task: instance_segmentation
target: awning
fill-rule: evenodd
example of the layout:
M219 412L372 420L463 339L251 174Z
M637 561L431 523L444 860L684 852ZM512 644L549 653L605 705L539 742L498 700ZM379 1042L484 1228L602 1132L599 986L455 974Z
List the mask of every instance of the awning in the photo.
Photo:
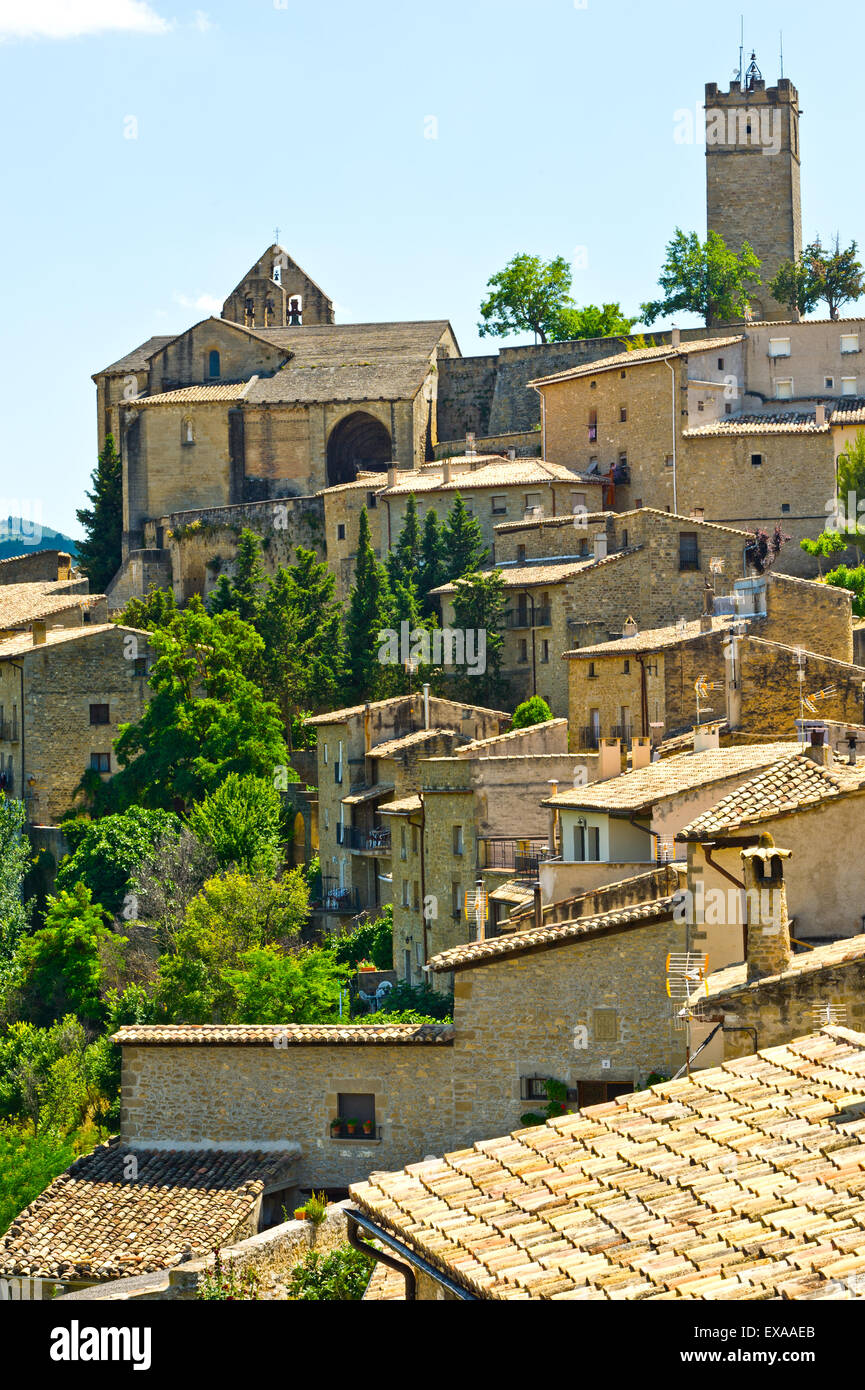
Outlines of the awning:
M371 787L342 798L342 804L350 806L378 799L393 792L394 788L393 784L386 784L378 783Z
M385 815L406 815L422 810L422 802L420 796L414 796L387 803L380 810L380 814Z
M533 900L533 893L529 892L513 883L507 883L489 893L489 900L515 905L530 904Z

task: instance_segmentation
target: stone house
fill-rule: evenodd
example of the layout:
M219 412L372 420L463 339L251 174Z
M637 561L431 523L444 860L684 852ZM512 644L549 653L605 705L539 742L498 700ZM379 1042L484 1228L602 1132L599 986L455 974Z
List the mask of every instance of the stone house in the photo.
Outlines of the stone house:
M33 550L27 553L0 560L0 586L31 583L75 582L71 554L57 550ZM87 582L81 579L82 585Z
M351 1187L350 1238L371 1241L399 1265L404 1299L443 1300L716 1301L850 1299L860 1296L865 1263L860 1232L865 1213L860 1177L865 1158L859 1115L865 1035L830 1026L757 1054L550 1120L546 1124L472 1142L394 1172L378 1171Z
M742 879L740 854L744 846L759 844L764 836L793 853L785 873L786 901L797 939L812 943L860 935L865 917L860 863L850 847L858 842L865 814L865 759L856 759L852 764L833 755L828 744L802 746L761 769L678 830L676 839L687 852L689 887L695 895L721 894L710 904L717 915L728 902L733 914L738 913Z
M468 941L478 932L476 891L481 891L481 931L492 937L513 904L531 900L541 860L548 852L547 821L540 804L551 784L572 776L575 760L567 751L567 724L561 719L455 747L449 756L427 756L420 761L417 791L381 804L380 816L391 828L394 919L394 966L399 978L417 985L431 956ZM577 759L587 777L595 776L597 758ZM431 983L445 987L436 975Z
M640 766L617 776L620 754L618 740L604 741L600 752L600 779L589 785L554 791L544 802L551 816L550 835L558 854L540 865L540 879L543 903L556 903L606 884L646 873L651 866L687 857L675 839L680 831L726 796L753 778L754 774L800 752L797 743L765 743L720 748L717 728L697 731L693 752L679 754ZM612 759L612 775L604 776L607 759Z
M695 1038L704 1040L699 1064L710 1066L749 1054L755 1046L760 1049L789 1043L805 1027L838 1022L859 1029L865 1019L865 935L857 934L794 953L793 922L788 913L785 865L792 863L790 850L776 848L768 834L761 843L739 849L739 865L747 907L745 960L709 974L701 990L692 997L691 1005L696 1015ZM827 903L826 924L832 922Z
M0 642L0 769L6 794L23 799L30 824L55 826L72 805L82 776L89 769L105 778L117 770L113 746L121 724L139 720L149 698L147 675L151 655L148 634L108 623L47 630L37 622L31 632Z
M12 583L0 586L0 640L33 628L34 623L50 624L52 628L72 628L104 623L108 617L108 607L105 595L92 595L88 593L89 584L86 579L68 581Z
M333 711L308 721L318 731L317 764L319 853L321 861L323 925L333 929L363 911L372 912L392 900L391 828L379 813L384 804L417 792L421 759L501 732L511 723L509 714L435 698L425 692Z

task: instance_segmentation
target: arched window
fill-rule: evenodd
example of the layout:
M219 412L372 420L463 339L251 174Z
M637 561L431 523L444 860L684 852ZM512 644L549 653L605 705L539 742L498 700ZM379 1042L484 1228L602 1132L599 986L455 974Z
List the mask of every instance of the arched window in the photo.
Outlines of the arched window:
M289 304L289 309L288 314L289 326L302 326L302 296L291 296Z
M208 366L208 374L211 379L219 377L221 373L220 354L218 350L211 350L209 353Z

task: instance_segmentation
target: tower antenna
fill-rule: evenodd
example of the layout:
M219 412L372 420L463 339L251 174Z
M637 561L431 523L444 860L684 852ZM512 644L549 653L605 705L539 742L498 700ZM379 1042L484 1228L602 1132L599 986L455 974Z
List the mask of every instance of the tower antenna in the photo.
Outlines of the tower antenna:
M741 87L744 80L744 15L740 15L740 54L738 79Z
M783 80L784 74L784 61L783 38L783 31L781 31L780 38L780 75Z

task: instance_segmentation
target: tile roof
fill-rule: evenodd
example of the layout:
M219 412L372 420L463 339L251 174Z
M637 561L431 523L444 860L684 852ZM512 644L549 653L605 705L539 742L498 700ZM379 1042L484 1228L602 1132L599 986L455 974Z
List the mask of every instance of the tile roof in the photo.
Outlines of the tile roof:
M459 734L457 730L446 727L433 727L429 729L421 729L403 736L391 739L371 747L368 756L372 758L388 758L397 756L401 753L445 737L458 738Z
M177 334L153 336L139 346L93 376L126 374L145 370L149 365L151 358L160 350L176 339Z
M438 492L465 493L486 488L517 486L532 486L561 482L583 485L587 481L584 476L564 466L539 459L504 459L500 456L493 456L495 460L473 470L461 470L453 475L450 482L444 482L442 467L419 470L420 475L417 480L403 480L384 490L382 497L386 498L432 491Z
M180 1025L130 1025L122 1027L112 1036L112 1042L122 1046L273 1046L278 1042L280 1046L329 1045L423 1045L452 1043L454 1034L452 1025L282 1025L272 1024L246 1025L184 1024Z
M745 341L745 334L701 339L684 342L677 348L670 345L627 351L577 367L528 382L529 387L549 385L582 377L594 376L606 371L622 367L635 366L671 358L686 358L690 355L713 351Z
M447 950L430 958L429 967L435 974L474 968L501 960L567 945L581 939L653 923L672 915L676 898L669 896L573 921L517 931L505 936L464 944ZM524 901L525 895L516 901Z
M386 796L394 790L394 784L380 782L347 795L341 799L343 805L357 805Z
M604 566L611 565L642 550L643 546L634 546L627 549L613 552L599 559L589 556L585 559L550 559L541 563L512 565L506 562L482 573L498 572L502 575L505 589L523 588L561 583L590 570L596 570ZM457 588L457 582L449 582L430 591L434 596L454 593Z
M567 659L586 659L594 657L611 657L674 648L684 643L696 640L709 633L703 633L699 619L680 625L670 625L656 629L649 629L630 637L617 639L569 651L563 654ZM730 624L726 616L712 616L712 633L725 631Z
M631 517L642 518L658 518L670 525L679 525L684 522L699 530L708 529L724 532L729 535L752 536L753 532L746 531L726 524L663 511L658 508L645 507L613 512L607 511L587 513L582 518L583 523L603 522L612 517L619 523ZM574 517L569 515L500 523L494 528L497 533L574 525Z
M306 327L257 329L255 335L292 353L291 361L273 376L259 378L246 398L249 403L391 400L413 399L429 374L433 353L450 326L447 320L438 321L372 324L314 325Z
M359 471L357 477L350 482L333 485L321 490L314 495L327 498L332 494L337 494L353 490L366 490L380 493L387 485L388 470L386 464L379 469ZM398 478L412 477L416 475L417 470L411 469L397 469Z
M849 938L845 938L792 955L786 970L781 974L768 975L749 981L747 977L747 963L741 963L726 967L709 975L704 985L694 999L705 1016L707 1001L734 994L741 998L768 985L775 986L783 980L846 965L865 962L865 934Z
M74 609L87 610L104 601L105 596L100 594L88 594L81 591L80 581L36 582L0 585L0 630L16 627Z
M409 815L422 809L422 801L419 795L415 795L389 802L379 808L380 814L385 815Z
M171 406L188 403L216 403L237 401L246 397L257 378L253 378L244 382L201 385L194 385L167 391L148 396L144 395L128 400L126 404L131 407Z
M87 640L99 634L110 632L134 632L148 641L151 633L112 623L84 625L80 627L51 629L47 630L45 643L34 645L32 636L29 632L22 635L0 641L0 661L10 658L19 658L30 654L44 652L46 647L52 647L70 642Z
M363 704L341 708L309 719L305 722L313 727L346 722L352 718L362 716L367 706ZM404 695L369 703L370 711L381 711L391 707L395 709L402 706L409 714L414 707L411 700L418 698ZM512 716L509 712L465 704L461 707L481 714L492 715L510 721Z
M812 1299L843 1294L843 1281L865 1270L865 1036L836 1027L773 1049L603 1104L390 1173L375 1173L349 1190L360 1211L468 1291L488 1300Z
M605 811L611 814L636 812L672 796L771 765L799 751L800 745L791 742L735 746L675 755L605 781L567 790L541 804L558 808Z
M161 1270L201 1256L246 1234L262 1191L286 1174L290 1179L295 1159L290 1145L284 1153L134 1150L139 1169L135 1182L128 1179L126 1168L130 1147L117 1138L76 1161L41 1193L12 1223L0 1242L0 1276L25 1275L69 1282L94 1280L100 1282Z
M865 398L859 397L847 397L839 400L831 416L831 425L838 426L865 423Z
M512 752L515 745L528 738L536 736L542 728L549 731L555 730L560 733L567 730L568 722L565 718L552 718L541 723L510 730L487 738L473 740L458 750L458 755L463 758L471 756L475 753L491 747L503 746L502 756L521 756Z
M688 429L683 432L683 437L688 439L709 437L803 433L814 434L829 433L831 427L829 422L819 426L816 422L816 412L797 412L766 414L754 414L725 417L703 426Z
M730 832L742 827L815 808L840 797L865 791L865 760L860 760L855 768L840 763L828 768L816 764L800 746L798 753L762 770L754 779L746 782L684 828L676 838L683 840L699 841Z

